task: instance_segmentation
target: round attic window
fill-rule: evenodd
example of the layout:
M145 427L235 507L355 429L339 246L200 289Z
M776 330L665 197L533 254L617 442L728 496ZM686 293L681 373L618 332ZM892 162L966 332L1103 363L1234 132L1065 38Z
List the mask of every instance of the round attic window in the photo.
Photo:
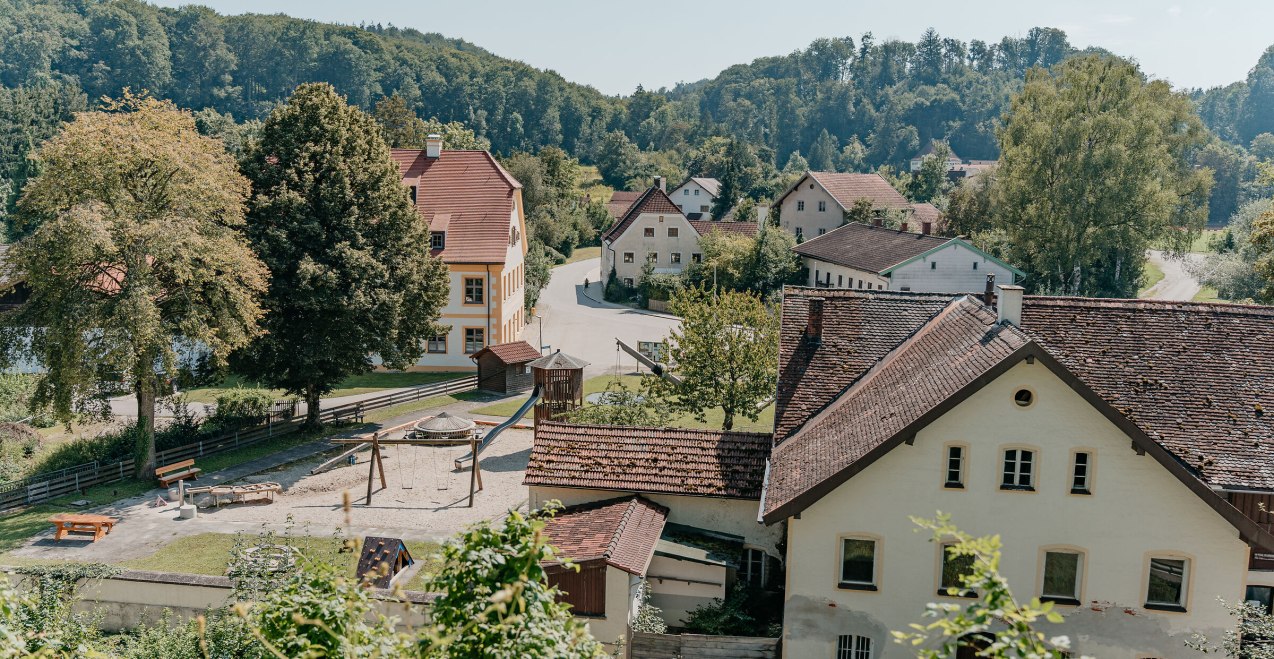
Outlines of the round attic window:
M1014 395L1014 401L1017 406L1022 407L1029 407L1033 402L1033 393L1028 389L1019 389Z

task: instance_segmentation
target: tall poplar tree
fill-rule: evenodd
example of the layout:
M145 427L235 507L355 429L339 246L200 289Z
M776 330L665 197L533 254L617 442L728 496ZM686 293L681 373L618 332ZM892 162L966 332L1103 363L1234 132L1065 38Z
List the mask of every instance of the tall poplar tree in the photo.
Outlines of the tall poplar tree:
M1205 224L1212 171L1192 168L1187 155L1205 144L1208 137L1187 95L1173 92L1166 81L1147 80L1134 64L1111 56L1092 55L1068 59L1049 70L1031 69L1024 89L1016 95L999 131L1002 152L996 178L996 221L1007 234L1009 258L1028 272L1027 285L1035 291L1072 295L1132 297L1137 291L1148 246L1166 240L1174 248L1184 248Z
M77 412L103 411L102 381L122 376L134 389L138 407L137 476L144 477L154 472L154 412L164 379L176 376L182 351L206 353L216 365L255 335L261 311L256 299L265 287L265 270L236 230L243 224L248 184L218 140L197 134L193 116L165 101L127 95L102 112L81 113L40 149L35 156L40 173L28 183L18 208L31 232L11 248L6 259L15 279L28 283L31 299L4 319L3 348L8 361L30 352L46 369L33 396L36 407L49 407L57 418L68 422Z
M287 102L273 111L242 165L254 188L245 235L271 272L269 293L263 298L265 333L235 357L235 369L260 382L305 397L309 425L318 425L320 398L347 377L372 370L376 355L390 368L405 368L423 355L424 341L439 330L436 321L448 298L448 270L441 260L429 256L427 227L415 211L375 119L351 105L327 83L301 84Z

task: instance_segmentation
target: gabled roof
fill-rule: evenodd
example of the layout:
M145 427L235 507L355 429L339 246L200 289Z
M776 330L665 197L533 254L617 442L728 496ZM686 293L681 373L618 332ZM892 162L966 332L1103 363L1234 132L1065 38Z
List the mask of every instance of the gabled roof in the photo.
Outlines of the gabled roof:
M602 235L603 240L610 241L623 234L632 223L641 215L645 213L655 213L669 215L676 215L684 217L680 208L674 204L665 192L656 187L650 187L632 205L620 220Z
M1245 540L1274 549L1274 537L1223 499L1213 488L1274 490L1274 424L1263 408L1274 401L1274 308L1203 304L1069 298L1026 298L1020 328L998 326L993 312L968 296L950 296L939 314L918 323L914 319L932 309L933 301L880 292L874 294L789 288L785 291L779 401L795 397L785 387L802 388L808 379L784 380L785 371L807 371L829 353L869 335L876 327L842 327L831 318L855 315L884 298L921 307L913 317L914 331L864 370L851 365L842 376L852 383L841 392L819 387L802 398L808 407L822 403L822 412L785 434L774 451L763 513L768 523L793 514L849 478L1023 358L1038 359L1238 529ZM804 331L809 297L824 297L823 345L794 351L789 347Z
M617 190L612 193L612 197L607 204L607 210L611 217L617 219L621 218L638 198L644 193L641 191L625 191Z
M549 543L557 549L557 555L578 562L601 560L614 567L637 576L644 576L664 528L669 509L642 497L634 495L568 507L560 511L546 523L545 532Z
M921 203L913 204L913 209L912 220L917 223L930 222L935 231L943 224L944 215L940 209L930 203L925 202Z
M893 266L946 245L953 239L918 233L913 233L858 223L849 223L820 236L813 237L795 246L794 251L800 255L843 266L874 273L881 273Z
M445 246L438 254L446 263L505 263L509 243L515 193L522 186L487 151L443 150L439 158L428 158L421 149L392 149L392 158L398 165L404 184L417 186L416 209L434 231L446 231Z
M595 489L758 500L771 443L770 434L699 429L605 426L549 422L538 425L524 480L524 485Z
M751 236L755 236L759 231L759 225L753 222L715 221L690 220L689 222L700 236L704 236L714 231L720 231L728 233L737 233Z
M582 369L589 365L589 362L567 355L559 350L555 352L535 359L528 364L530 367L547 370L564 369Z
M800 179L779 196L775 203L779 204L792 192L811 181L822 187L836 202L844 210L850 210L858 199L869 199L876 209L907 210L911 208L910 202L878 174L845 173L808 171Z
M715 197L719 194L720 182L718 179L709 177L689 177L680 184L671 189L675 191L683 187L688 183L693 182L706 191L710 197Z
M922 158L935 152L939 141L937 140L931 140L922 147L920 151L913 156L913 158ZM947 144L950 158L960 159L951 147Z
M506 365L527 363L541 358L541 352L525 341L513 342L488 346L469 356L474 361L486 354L492 354Z

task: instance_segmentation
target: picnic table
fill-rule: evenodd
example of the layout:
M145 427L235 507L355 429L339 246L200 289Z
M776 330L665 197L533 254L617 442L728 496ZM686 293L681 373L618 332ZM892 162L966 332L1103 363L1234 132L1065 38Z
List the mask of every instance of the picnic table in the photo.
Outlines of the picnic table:
M280 484L275 482L260 483L243 485L219 485L190 488L186 488L186 495L207 494L211 496L214 504L218 508L224 503L244 503L250 498L260 498L272 503L274 494L281 492L282 488Z
M92 541L95 542L108 534L118 520L104 515L71 513L53 515L49 520L56 527L55 541L60 541L69 533L84 533L93 535Z

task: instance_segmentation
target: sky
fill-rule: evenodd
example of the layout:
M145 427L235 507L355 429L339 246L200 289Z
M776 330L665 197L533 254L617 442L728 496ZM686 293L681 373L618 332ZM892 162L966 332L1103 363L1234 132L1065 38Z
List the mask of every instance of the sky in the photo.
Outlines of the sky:
M383 0L201 0L222 14L277 13L343 24L383 23L462 38L501 56L519 60L538 68L554 70L570 81L591 85L608 94L630 94L639 84L650 90L714 76L726 67L765 56L788 54L821 37L857 36L870 30L877 40L892 38L914 41L930 26L946 37L993 42L1004 36L1023 36L1033 26L1062 28L1076 47L1098 46L1137 60L1149 75L1170 81L1176 87L1213 87L1243 79L1265 49L1274 43L1274 2L1267 0L1183 0L1160 2L1145 0L1049 0L976 0L963 2L918 0L808 0L799 3L770 0L699 0L690 4L627 2L608 0L420 0L409 2ZM165 7L192 3L180 0L158 0Z

